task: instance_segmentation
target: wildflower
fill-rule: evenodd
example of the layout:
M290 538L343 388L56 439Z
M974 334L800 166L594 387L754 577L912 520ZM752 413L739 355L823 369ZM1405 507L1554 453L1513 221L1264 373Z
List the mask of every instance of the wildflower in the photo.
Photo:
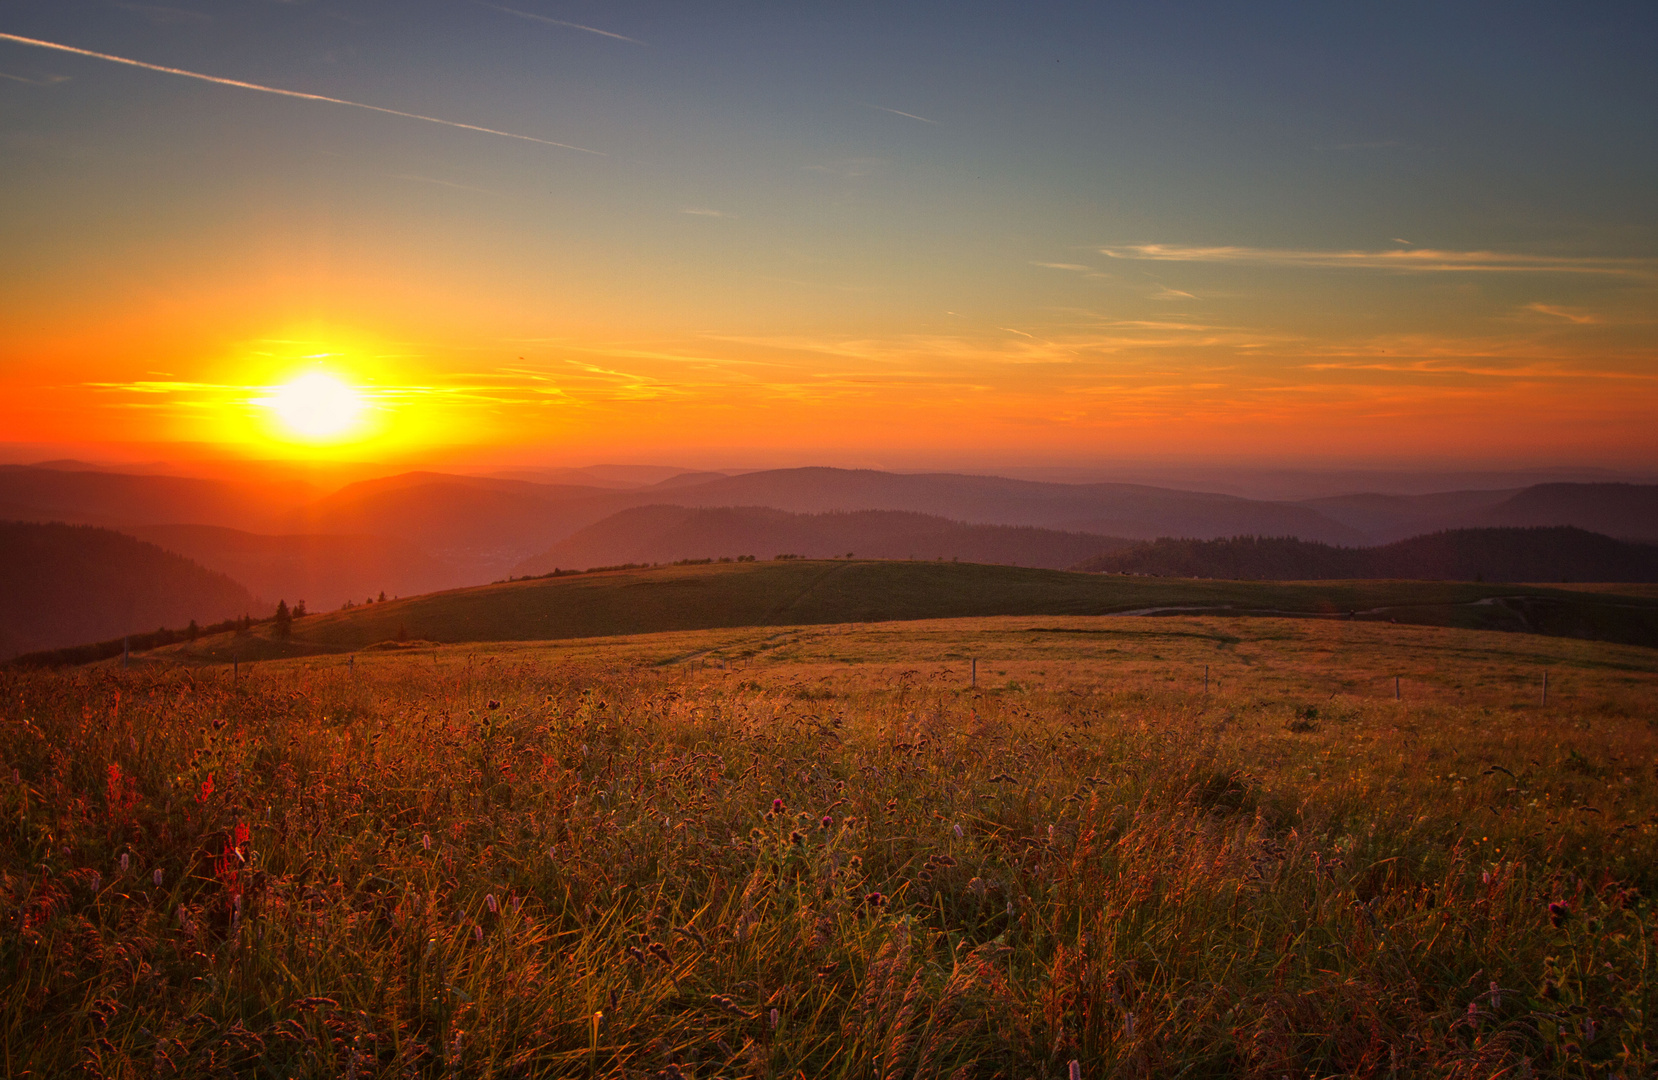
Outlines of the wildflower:
M774 1031L777 1027L780 1019L780 1010L774 1007L770 1010L769 1019L770 1028Z
M123 852L119 861L120 868L123 873L127 872L129 868L129 854L124 852Z
M162 886L164 875L164 870L158 867L153 871L152 878L154 886L158 888Z
M236 827L235 832L235 842L238 847L245 845L251 840L251 831L249 826L244 822L239 822Z
M90 871L89 882L89 887L94 894L100 891L101 883L101 874L95 870Z
M485 906L491 914L498 914L498 903L494 893L486 894L485 901Z
M880 891L875 891L867 894L864 898L864 903L872 907L880 907L886 904L887 898Z
M827 814L822 817L820 824L821 829L826 830L830 829L833 824L833 817Z
M521 911L524 900L524 896L516 896L512 898L511 903L512 909L515 914Z
M1079 1061L1073 1058L1068 1065L1068 1080L1081 1080L1082 1073Z
M1135 1018L1132 1012L1125 1013L1125 1037L1130 1039L1134 1038L1135 1030Z
M799 830L793 830L790 835L790 841L791 845L799 845L803 844L804 836Z
M965 832L963 826L959 823L954 825L953 830L955 836L958 841L964 840Z
M490 699L487 704L488 709L492 711L497 710L501 707L501 702L494 699Z
M481 925L475 924L473 928L473 934L475 941L481 944L484 938L484 932Z
M785 802L779 797L773 799L772 808L773 814L782 814L785 810Z
M423 849L430 850L431 846L431 838L429 834L423 834L422 841Z
M1551 902L1548 906L1548 912L1551 925L1558 928L1564 925L1571 915L1570 904L1562 900Z

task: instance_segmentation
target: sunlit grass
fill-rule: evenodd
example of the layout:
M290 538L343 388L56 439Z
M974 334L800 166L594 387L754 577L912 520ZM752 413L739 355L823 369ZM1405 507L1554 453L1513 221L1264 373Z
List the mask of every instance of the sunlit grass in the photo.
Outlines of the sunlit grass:
M1644 1075L1650 1072L1658 743L1658 653L1636 648L1427 628L1266 620L1045 618L705 632L547 645L367 653L221 669L142 667L3 677L0 1011L8 1074L362 1076L1063 1076L1074 1059L1083 1075Z

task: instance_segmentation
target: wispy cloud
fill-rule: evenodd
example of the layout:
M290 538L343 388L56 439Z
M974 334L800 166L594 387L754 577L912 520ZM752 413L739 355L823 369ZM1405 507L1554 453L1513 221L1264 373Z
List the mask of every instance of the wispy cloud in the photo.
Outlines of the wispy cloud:
M1524 306L1524 310L1564 320L1574 324L1585 325L1596 324L1602 321L1598 315L1580 310L1535 302Z
M1079 272L1088 272L1091 268L1083 264L1048 262L1033 261L1031 265L1042 268Z
M729 219L737 216L735 214L710 208L694 207L681 209L681 213L694 216Z
M0 41L8 41L28 46L77 55L113 63L222 85L308 101L340 105L465 130L602 156L603 152L527 135L316 94L295 91L164 66L62 44L0 32Z
M865 107L876 111L880 111L901 117L929 124L936 125L937 121L908 112L866 103Z
M525 19L585 32L609 38L643 46L648 44L631 37L581 24L485 2L485 0L473 0L477 5L493 10Z
M1375 251L1351 250L1276 249L1229 246L1194 246L1161 244L1101 247L1100 253L1114 259L1126 260L1312 268L1377 269L1410 272L1574 273L1643 276L1653 273L1654 262L1646 259L1554 256L1482 251L1454 251L1420 248Z
M47 75L37 78L33 78L0 72L0 78L35 86L49 86L70 80L70 76L56 75Z
M1193 293L1167 287L1163 287L1158 292L1150 294L1149 299L1162 301L1185 299L1197 299Z

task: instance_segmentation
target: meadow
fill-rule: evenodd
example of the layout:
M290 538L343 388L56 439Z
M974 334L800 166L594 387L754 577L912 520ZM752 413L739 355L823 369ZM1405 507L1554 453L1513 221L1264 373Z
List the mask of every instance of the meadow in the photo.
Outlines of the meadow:
M1630 645L1365 621L1055 615L690 631L548 643L395 647L229 665L156 662L0 674L0 897L0 1030L7 1076L535 1077L1002 1077L1647 1076L1656 1068L1653 893L1658 879L1658 651Z

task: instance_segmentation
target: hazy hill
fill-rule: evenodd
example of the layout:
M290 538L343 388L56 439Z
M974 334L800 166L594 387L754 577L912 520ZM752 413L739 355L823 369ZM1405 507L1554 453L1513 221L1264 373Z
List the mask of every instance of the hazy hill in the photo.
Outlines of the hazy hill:
M1467 527L1482 524L1480 515L1514 496L1519 489L1502 490L1468 490L1412 495L1365 493L1307 499L1298 504L1365 534L1371 544L1380 544L1449 528ZM1575 524L1568 521L1550 524Z
M368 534L401 538L458 567L477 580L504 574L521 560L542 550L580 527L613 511L609 503L583 516L560 512L560 506L586 503L615 493L605 489L568 485L548 485L516 480L451 476L440 474L408 474L350 485L287 516L284 531L318 534Z
M43 522L56 521L105 525L185 523L249 528L315 497L315 490L300 482L271 481L267 476L246 483L172 476L126 474L95 470L81 471L64 467L0 466L0 519Z
M1087 534L1029 527L962 524L938 517L901 511L842 511L813 514L796 514L764 507L703 508L657 505L624 510L580 531L514 569L516 574L540 574L556 569L753 555L763 559L786 553L821 559L853 553L863 557L903 559L959 558L966 561L1060 568L1131 542Z
M1244 533L1290 534L1333 542L1363 542L1365 535L1302 506L1245 499L1238 497L1125 484L1066 484L958 474L899 474L868 470L803 468L757 472L714 480L666 492L651 492L650 501L699 506L766 506L803 514L851 510L896 510L926 514L974 524L1039 526L1107 535L1149 539L1161 535L1223 536Z
M428 554L408 542L393 537L337 535L264 535L215 526L193 525L129 526L124 532L190 558L206 568L226 574L269 601L305 599L311 611L337 607L347 600L361 601L382 591L392 595L410 595L477 583L477 578Z
M1616 537L1658 541L1658 485L1641 485L1621 483L1574 484L1570 483L1549 483L1526 488L1480 515L1480 524L1523 526L1571 525Z
M207 570L183 556L123 534L97 527L51 523L0 522L0 645L6 657L22 652L91 642L162 627L183 628L192 618L201 624L268 612L244 587L224 575Z
M1241 580L1393 579L1508 582L1658 582L1658 546L1621 541L1573 527L1452 529L1371 548L1343 548L1291 538L1240 537L1206 541L1167 538L1094 557L1076 566L1085 571Z

